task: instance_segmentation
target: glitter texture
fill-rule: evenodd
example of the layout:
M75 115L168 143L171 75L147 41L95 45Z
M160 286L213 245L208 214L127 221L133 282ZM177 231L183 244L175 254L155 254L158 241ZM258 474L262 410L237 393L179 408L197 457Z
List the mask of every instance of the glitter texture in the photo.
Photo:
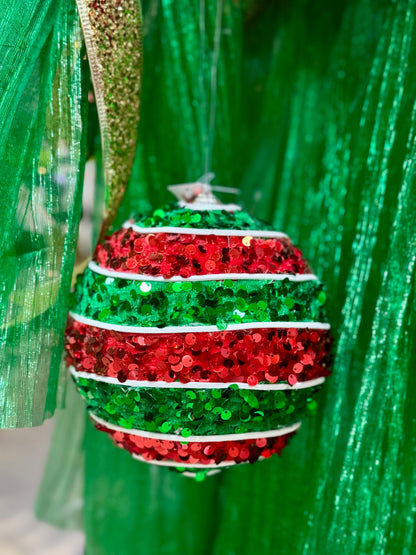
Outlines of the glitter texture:
M104 174L106 189L106 202L102 232L103 236L113 221L124 194L130 175L136 148L141 86L142 60L142 16L139 2L135 0L77 0L90 66L100 124L103 150Z

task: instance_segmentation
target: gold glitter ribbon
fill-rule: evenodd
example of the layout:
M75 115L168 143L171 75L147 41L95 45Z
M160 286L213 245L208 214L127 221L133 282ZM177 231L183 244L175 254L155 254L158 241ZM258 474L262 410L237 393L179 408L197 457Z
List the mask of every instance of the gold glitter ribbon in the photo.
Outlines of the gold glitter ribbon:
M128 183L135 155L139 117L142 65L142 14L139 0L77 0L77 4L85 41L91 72L100 126L103 155L105 189L105 205L100 236L100 240L104 237L116 215Z

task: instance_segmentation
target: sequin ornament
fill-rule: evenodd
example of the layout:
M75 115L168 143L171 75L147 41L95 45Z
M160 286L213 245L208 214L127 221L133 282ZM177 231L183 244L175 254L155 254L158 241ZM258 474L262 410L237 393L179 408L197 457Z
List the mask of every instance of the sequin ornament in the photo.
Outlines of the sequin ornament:
M234 204L221 204L206 183L171 187L180 200L147 216L135 216L98 246L86 271L77 280L66 332L66 360L96 428L109 434L115 443L140 461L174 468L199 480L225 467L258 461L280 453L301 425L301 420L316 409L316 395L329 373L331 337L327 316L325 290L301 253L284 233L275 231Z

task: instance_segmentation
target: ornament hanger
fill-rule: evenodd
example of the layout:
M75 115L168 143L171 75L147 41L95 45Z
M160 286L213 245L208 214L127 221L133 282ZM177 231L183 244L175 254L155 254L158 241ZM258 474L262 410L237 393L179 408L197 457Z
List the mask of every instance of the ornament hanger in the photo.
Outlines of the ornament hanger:
M218 197L214 195L213 191L221 192L238 195L241 193L238 189L216 185L212 185L211 182L216 174L212 172L208 172L202 176L196 181L192 183L177 184L167 186L168 190L178 199L178 206L194 210L224 210L232 212L242 209L238 204L224 204Z

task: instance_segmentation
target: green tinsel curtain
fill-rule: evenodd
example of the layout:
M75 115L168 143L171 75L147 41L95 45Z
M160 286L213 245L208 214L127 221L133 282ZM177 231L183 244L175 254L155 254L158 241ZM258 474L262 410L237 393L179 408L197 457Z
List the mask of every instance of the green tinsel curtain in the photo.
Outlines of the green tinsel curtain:
M321 395L319 415L305 423L281 458L229 470L198 484L164 469L137 463L86 422L83 451L80 446L82 430L72 419L83 410L80 400L72 397L57 426L48 468L37 513L63 526L72 526L80 516L79 503L82 498L87 555L174 555L333 554L410 555L415 549L414 509L416 501L415 450L415 324L414 297L416 245L416 184L414 170L416 150L416 0L397 0L233 2L147 0L144 4L145 63L139 145L133 175L119 221L133 209L159 205L167 199L165 184L195 179L207 169L216 171L218 184L240 186L246 207L290 234L328 286L336 345L333 375ZM213 82L219 24L221 29L216 87ZM66 486L57 495L55 491L63 472ZM215 98L215 135L211 123Z
M0 428L40 425L45 417L54 413L70 282L75 255L78 226L81 208L81 190L84 156L83 139L84 101L82 76L86 74L81 32L75 5L64 0L29 0L12 3L0 0L0 136L0 222L1 228L0 253Z

